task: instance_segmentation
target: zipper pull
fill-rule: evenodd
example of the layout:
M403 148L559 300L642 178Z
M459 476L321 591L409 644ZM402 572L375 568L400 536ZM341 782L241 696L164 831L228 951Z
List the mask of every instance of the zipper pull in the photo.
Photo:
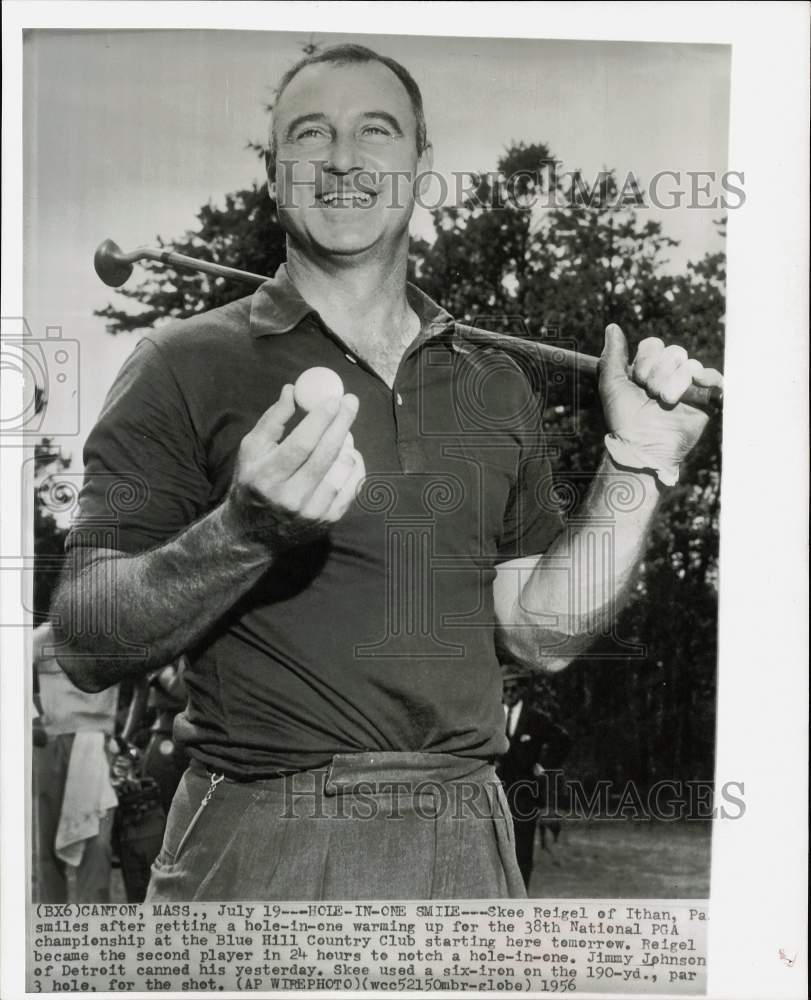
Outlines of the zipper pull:
M191 819L174 853L174 858L173 863L177 863L181 853L203 812L210 800L218 784L222 782L224 778L224 774L217 774L212 772L208 789Z
M224 774L219 774L212 772L209 786L201 803L200 809L201 808L207 805L211 798L216 787L224 778Z

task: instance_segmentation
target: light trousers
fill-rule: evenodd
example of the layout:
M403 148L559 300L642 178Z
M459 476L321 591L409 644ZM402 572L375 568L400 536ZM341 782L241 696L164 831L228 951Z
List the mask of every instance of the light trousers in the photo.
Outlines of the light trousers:
M241 782L213 774L194 760L181 780L169 814L163 845L154 865L146 901L233 900L299 900L505 898L525 896L524 883L516 861L512 821L501 784L489 762L445 754L377 752L334 756L330 766L267 780Z

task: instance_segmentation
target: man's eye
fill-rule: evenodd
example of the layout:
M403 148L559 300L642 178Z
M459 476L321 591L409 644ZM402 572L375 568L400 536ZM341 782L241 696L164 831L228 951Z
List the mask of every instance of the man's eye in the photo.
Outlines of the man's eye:
M391 137L391 131L382 125L368 125L363 128L362 133L364 137L369 137L375 139L383 138L387 139Z
M296 141L308 141L317 140L325 137L326 133L323 130L316 127L311 127L302 130L296 134Z

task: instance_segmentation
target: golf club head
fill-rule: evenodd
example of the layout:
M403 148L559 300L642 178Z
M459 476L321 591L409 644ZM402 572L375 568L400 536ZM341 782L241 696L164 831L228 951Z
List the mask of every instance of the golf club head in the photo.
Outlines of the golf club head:
M133 264L120 259L122 250L112 239L106 239L98 247L94 256L94 267L99 278L107 285L111 287L119 287L127 281L133 272Z

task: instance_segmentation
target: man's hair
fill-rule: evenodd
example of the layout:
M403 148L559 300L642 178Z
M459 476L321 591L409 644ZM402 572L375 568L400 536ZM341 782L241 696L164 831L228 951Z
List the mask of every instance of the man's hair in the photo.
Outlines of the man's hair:
M408 93L416 121L416 142L418 155L422 153L428 144L422 96L418 85L406 68L392 58L381 55L364 46L353 44L343 44L330 47L319 52L303 57L286 72L281 79L275 93L273 107L277 106L285 90L295 77L306 67L323 63L339 66L372 62L379 62L392 71L402 83ZM273 125L271 124L266 162L269 173L275 166L275 158L276 152Z

